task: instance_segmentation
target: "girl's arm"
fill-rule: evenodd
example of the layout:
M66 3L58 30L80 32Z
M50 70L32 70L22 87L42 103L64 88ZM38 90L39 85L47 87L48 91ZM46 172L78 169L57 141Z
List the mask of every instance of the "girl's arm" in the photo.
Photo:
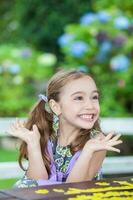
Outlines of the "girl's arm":
M101 139L100 138L96 139L90 139L85 145L81 153L68 177L66 181L67 182L77 182L89 180L92 180L96 173L99 169L101 165L105 155L104 155L106 150L109 150L118 152L120 151L112 146L114 146L123 142L120 140L118 140L120 136L121 135L117 135L112 138L113 134L109 133L105 138ZM97 166L94 166L95 164ZM99 160L96 160L97 159ZM94 167L94 170L93 168Z
M87 173L87 177L88 179L86 180L92 180L95 176L98 171L99 171L102 166L103 161L106 155L106 151L104 150L100 150L102 151L94 152L90 163L90 165Z
M93 179L98 171L99 171L102 165L104 159L106 155L107 150L106 152L106 150L102 150L100 151L94 152L90 163L90 166L87 173L89 178L87 179ZM105 138L105 134L104 136L101 132L97 137L99 137L99 139L103 139Z
M72 169L72 170L68 176L67 180L65 181L68 182L78 182L88 180L87 173L90 166L90 163L93 155L93 151L89 150L91 151L86 152L85 148L84 148L81 153L74 166Z
M40 144L40 134L36 125L33 125L33 129L31 130L26 129L21 122L17 120L15 124L13 125L12 125L10 133L14 136L19 138L27 143L28 158L29 164L28 162L28 167L27 174L26 174L29 178L37 180L40 179L48 179L48 176L46 168L43 161Z
M48 179L48 175L44 164L41 152L40 142L35 142L37 143L33 144L32 141L27 144L28 156L28 163L29 161L28 169L26 173L26 174L29 178L37 180L39 179L43 179L47 180Z

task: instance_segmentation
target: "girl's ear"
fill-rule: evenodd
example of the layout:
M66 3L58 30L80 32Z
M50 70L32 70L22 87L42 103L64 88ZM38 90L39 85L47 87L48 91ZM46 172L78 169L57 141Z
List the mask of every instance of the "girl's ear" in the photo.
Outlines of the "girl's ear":
M61 113L59 102L58 104L55 100L51 99L50 98L49 105L54 114L56 114L58 117Z

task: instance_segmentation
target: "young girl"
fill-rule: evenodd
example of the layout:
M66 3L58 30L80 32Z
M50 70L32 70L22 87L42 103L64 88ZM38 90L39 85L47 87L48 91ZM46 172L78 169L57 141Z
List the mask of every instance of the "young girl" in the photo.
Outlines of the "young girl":
M20 148L19 164L23 170L22 159L24 158L28 160L28 168L24 177L16 183L16 187L27 187L52 184L66 182L77 182L95 179L99 179L101 175L100 170L107 151L108 150L119 152L114 146L123 142L119 139L120 135L116 135L109 133L106 137L102 132L99 125L99 115L100 111L99 102L99 93L95 83L91 76L82 72L73 70L71 71L64 71L64 70L56 73L51 79L48 84L47 91L47 96L40 95L40 99L34 107L26 124L19 121L12 125L11 130L12 135L19 138L23 141Z

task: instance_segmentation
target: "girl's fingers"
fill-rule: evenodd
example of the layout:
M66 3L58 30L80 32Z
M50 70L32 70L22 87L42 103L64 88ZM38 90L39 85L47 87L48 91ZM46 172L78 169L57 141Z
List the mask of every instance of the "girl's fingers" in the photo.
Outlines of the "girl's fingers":
M113 146L123 143L123 141L121 140L117 140L119 141L112 141L108 143L109 145Z
M15 129L13 130L17 130L21 128L20 127L18 124L14 123L13 122L12 127Z
M15 131L17 128L16 123L12 123L11 126Z
M10 127L10 130L14 131L15 129L13 125L13 123Z
M121 134L115 135L115 137L113 133L109 133L103 140L104 141L109 141L110 139L110 142L117 141L121 136Z
M39 133L38 127L34 124L33 127L33 132Z
M114 134L113 133L109 133L103 140L103 141L107 141L111 139L112 138Z
M17 132L20 131L24 128L23 127L19 127L21 126L16 123L12 123L10 126L10 130L15 133L12 134L19 133ZM18 134L16 134L16 135L17 135Z
M114 151L120 153L120 150L114 147L108 147L107 150Z
M19 126L19 119L17 117L15 123L16 128L20 127Z
M16 118L16 125L19 129L20 127L23 128L24 126L24 124L20 119Z
M121 134L118 134L114 136L111 140L111 141L115 141L119 139L121 136Z
M24 125L22 121L20 121L20 127L23 128L24 128Z
M33 125L33 130L38 130L38 126L37 128L36 124Z
M18 129L18 126L17 128L16 123L14 124L13 122L10 126L11 130L13 130L15 133Z
M15 130L13 126L10 126L9 132L11 135L16 136L17 135L16 132L16 128Z

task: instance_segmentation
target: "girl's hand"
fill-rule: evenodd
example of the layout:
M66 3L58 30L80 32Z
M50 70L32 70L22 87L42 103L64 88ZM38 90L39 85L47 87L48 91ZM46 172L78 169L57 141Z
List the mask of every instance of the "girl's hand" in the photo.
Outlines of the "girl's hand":
M110 133L108 135L103 138L99 137L98 139L98 137L94 139L91 139L86 143L84 147L85 151L88 150L89 150L93 153L97 151L104 150L108 150L118 152L119 152L121 151L113 146L123 143L122 142L122 140L119 140L119 139L121 135L119 134L114 136L114 134Z
M24 123L17 119L15 123L11 125L11 127L9 133L13 136L18 138L24 141L28 144L33 144L33 145L40 141L40 134L36 125L33 125L32 130L28 130L28 129L24 127Z

